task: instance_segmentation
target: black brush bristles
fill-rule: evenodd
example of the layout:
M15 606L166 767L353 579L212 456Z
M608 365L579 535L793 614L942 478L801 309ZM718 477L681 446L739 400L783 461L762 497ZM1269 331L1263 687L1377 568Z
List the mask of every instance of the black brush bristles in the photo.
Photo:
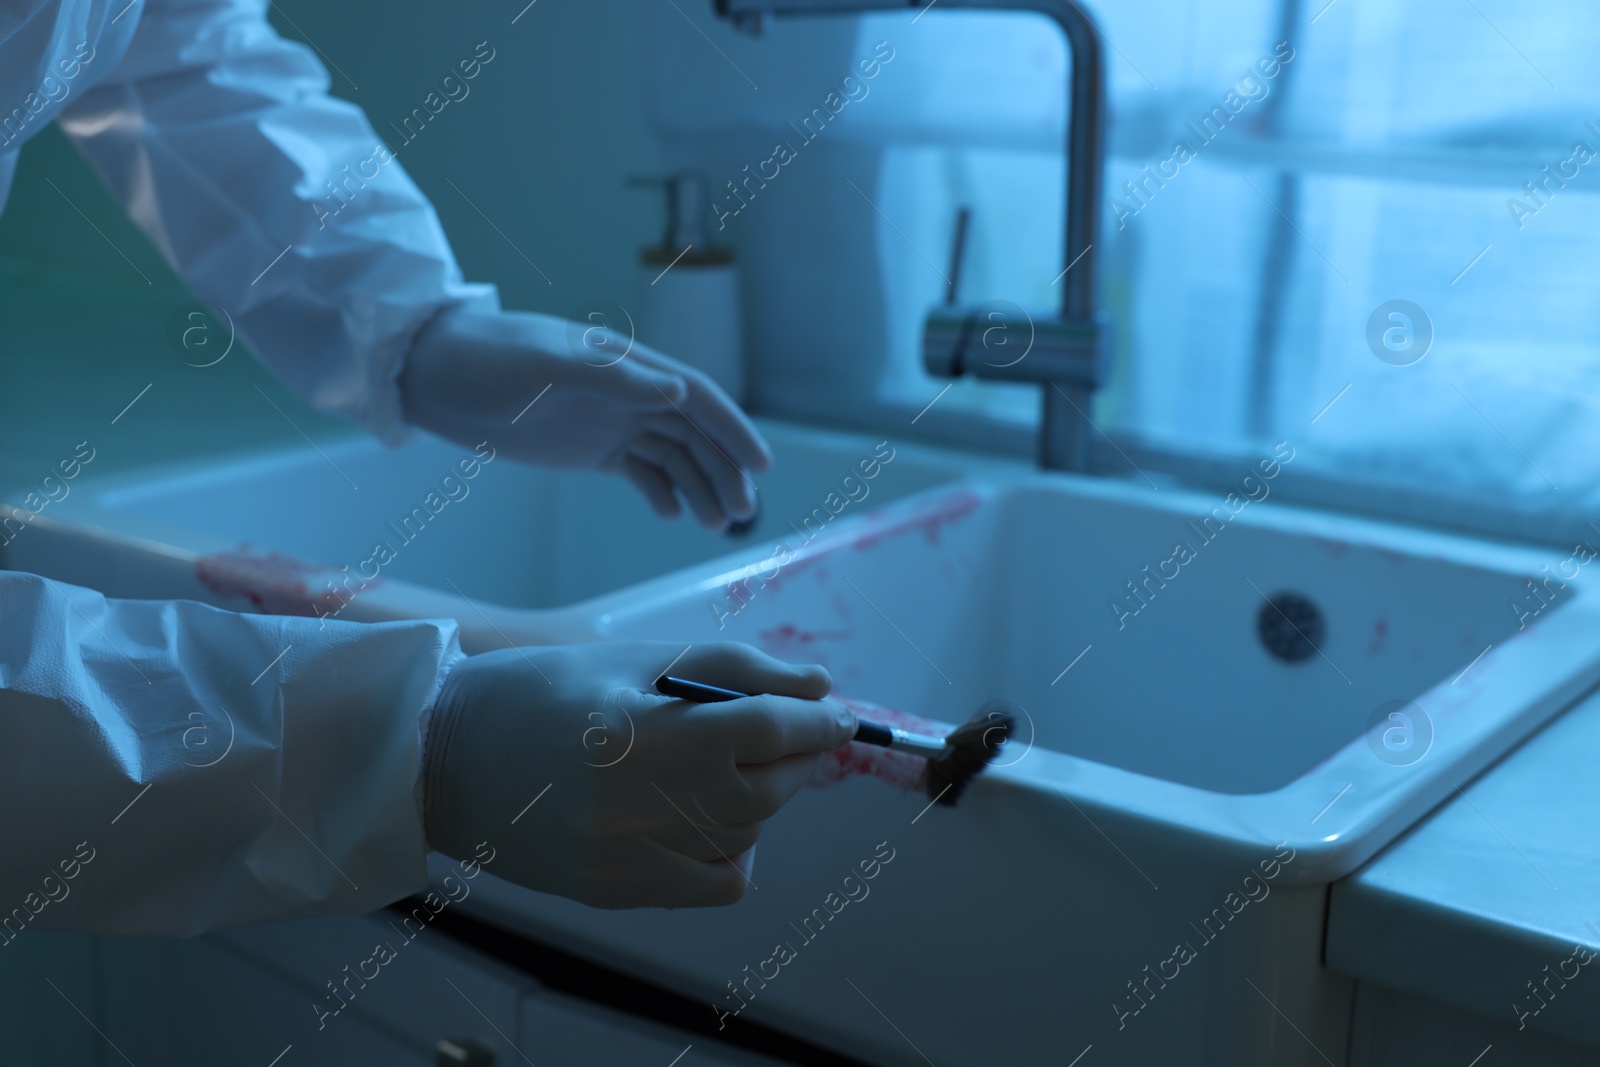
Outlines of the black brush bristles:
M945 753L928 760L922 778L927 793L937 804L954 806L968 784L990 764L1010 735L1017 719L1009 702L995 700L984 704L974 716L947 736Z

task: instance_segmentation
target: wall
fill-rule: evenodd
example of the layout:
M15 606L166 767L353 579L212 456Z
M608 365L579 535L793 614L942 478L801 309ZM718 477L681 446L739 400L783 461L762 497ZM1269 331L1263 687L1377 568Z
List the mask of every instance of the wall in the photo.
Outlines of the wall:
M563 314L591 298L632 299L637 248L657 235L659 210L650 195L625 192L625 176L656 171L657 145L644 120L640 83L643 0L613 0L605 4L535 2L519 15L520 2L483 6L411 5L403 12L372 4L330 5L303 0L275 2L271 19L284 35L312 42L332 69L332 92L362 106L380 132L419 105L450 67L486 40L496 56L473 83L470 95L450 105L403 152L404 165L436 205L468 278L496 282L507 306ZM101 283L146 292L157 301L170 301L174 280L141 234L130 225L61 135L52 127L26 145L10 203L0 223L0 279L66 285ZM5 314L8 327L27 320L25 307L12 305Z
M284 35L310 42L330 68L332 91L361 105L384 137L481 41L495 49L495 60L399 155L405 167L433 200L469 279L495 282L507 306L567 315L594 298L637 309L642 285L637 249L659 238L663 212L657 195L625 186L628 176L693 165L706 171L720 200L731 204L725 184L772 154L775 139L794 140L801 156L717 237L739 253L743 275L746 349L761 360L752 373L751 407L840 422L881 421L885 396L919 408L945 385L922 374L919 353L922 317L943 296L951 223L959 204L975 207L962 298L1005 296L1036 308L1057 298L1049 282L1059 269L1064 50L1054 28L1034 17L955 14L914 21L910 14L782 20L757 40L714 17L710 0L619 0L603 5L516 0L487 9L421 5L396 15L375 7L283 0L270 15ZM185 298L159 256L123 216L59 133L51 128L26 146L11 203L0 223L0 283L48 286L55 296L8 312L13 337L35 337L38 352L93 319L102 329L78 348L98 352L109 321L128 322L116 360L170 361L161 331L166 313ZM788 131L822 103L884 39L895 56L813 144ZM927 428L955 406L994 407L1030 420L1038 400L1030 387L964 381L922 425ZM87 313L83 323L61 323L62 289ZM124 304L149 297L151 313L131 322ZM29 310L51 304L50 322Z

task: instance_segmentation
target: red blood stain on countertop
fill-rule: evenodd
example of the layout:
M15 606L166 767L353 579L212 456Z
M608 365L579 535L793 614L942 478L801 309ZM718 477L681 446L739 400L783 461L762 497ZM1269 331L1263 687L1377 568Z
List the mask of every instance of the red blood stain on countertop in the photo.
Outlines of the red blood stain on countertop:
M320 575L326 581L340 573L337 568L309 562L276 552L257 550L243 544L237 549L202 556L195 561L195 576L202 585L222 599L244 599L261 613L302 616L320 616L337 613L352 597L339 588L327 588L315 593L309 584ZM365 589L379 584L380 579L364 582Z
M921 777L926 761L918 756L851 741L848 745L823 754L816 770L807 784L819 788L835 785L852 776L869 775L907 791L921 788ZM943 737L955 727L951 724L927 719L865 701L835 696L836 700L850 707L860 718L914 732Z

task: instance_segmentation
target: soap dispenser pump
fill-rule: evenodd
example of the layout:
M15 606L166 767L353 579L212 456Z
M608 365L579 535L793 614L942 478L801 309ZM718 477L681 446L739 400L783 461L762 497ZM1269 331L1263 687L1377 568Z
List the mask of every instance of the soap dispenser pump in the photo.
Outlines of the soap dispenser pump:
M709 225L710 207L709 180L701 171L678 170L662 178L629 178L629 185L659 188L665 191L666 227L661 243L641 249L638 340L707 374L737 402L744 401L745 383L737 267L731 249L713 244Z

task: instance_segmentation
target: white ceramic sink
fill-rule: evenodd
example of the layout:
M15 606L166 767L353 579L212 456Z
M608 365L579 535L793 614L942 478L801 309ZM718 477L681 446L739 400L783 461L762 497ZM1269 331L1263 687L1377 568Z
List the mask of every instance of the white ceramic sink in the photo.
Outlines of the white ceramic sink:
M1600 678L1600 611L1580 592L1520 623L1513 602L1533 602L1524 581L1553 559L1527 551L1265 504L1251 504L1205 541L1189 522L1207 515L1222 499L1063 476L1028 475L926 492L778 558L675 575L591 604L604 635L689 642L733 635L785 658L825 662L842 692L945 721L960 721L991 696L1013 699L1027 714L1017 744L953 811L866 777L801 796L763 838L755 890L730 914L602 913L502 886L488 905L497 917L701 991L724 1009L778 941L801 951L750 1003L750 1014L831 1041L875 1063L1067 1064L1091 1045L1095 1063L1287 1064L1341 1062L1350 988L1320 966L1325 885L1357 867ZM1308 657L1292 663L1270 655L1259 634L1260 613L1287 591L1318 606L1325 628ZM798 924L882 841L901 857L833 921L850 932L805 941ZM1132 615L1126 586L1149 566L1170 575ZM1193 549L1189 562L1162 566L1181 541ZM741 606L719 632L715 603ZM1173 963L1179 944L1192 945L1193 962Z
M1067 785L1090 799L1242 843L1289 840L1301 851L1296 878L1317 879L1346 873L1438 801L1506 746L1600 679L1600 611L1577 597L1520 626L1513 603L1535 603L1523 583L1550 559L1537 554L1300 510L1257 507L1201 538L1188 522L1218 501L1169 490L1160 494L1105 482L1040 476L929 493L803 548L795 558L686 582L679 578L598 603L603 634L688 640L708 635L708 600L741 608L723 619L725 633L788 659L813 659L831 668L838 690L929 717L960 722L991 697L1009 698L1026 712L1018 743L1050 751L1036 774L1018 751L1005 758L1016 781ZM1326 633L1312 641L1268 602L1290 592L1318 606ZM1269 652L1259 631L1262 614L1300 640L1303 659L1285 661ZM1166 580L1147 576L1181 541L1194 550L1187 564L1165 566ZM732 585L748 569L772 578Z
M868 776L805 792L768 827L750 892L737 908L707 912L601 912L488 880L469 905L495 919L705 997L708 1013L735 1009L874 1063L974 1067L1008 1064L1317 1064L1343 1060L1350 984L1320 967L1326 890L1600 679L1600 597L1577 584L1520 628L1515 603L1534 604L1524 581L1561 557L1257 502L1197 529L1223 498L978 462L905 445L833 519L815 518L877 440L768 424L780 464L762 484L764 520L743 542L655 521L624 485L491 462L345 609L344 618L456 615L476 647L550 634L679 640L746 639L783 658L826 663L842 693L952 723L997 696L1025 710L1017 742L954 810ZM7 564L129 595L191 597L311 613L320 584L361 559L469 450L425 441L394 454L361 443L83 484L10 547ZM1317 639L1278 624L1280 644L1307 654L1293 663L1273 656L1259 634L1262 608L1292 592L1323 619ZM850 890L844 878L889 850L865 898L806 923ZM771 964L779 943L795 958Z

